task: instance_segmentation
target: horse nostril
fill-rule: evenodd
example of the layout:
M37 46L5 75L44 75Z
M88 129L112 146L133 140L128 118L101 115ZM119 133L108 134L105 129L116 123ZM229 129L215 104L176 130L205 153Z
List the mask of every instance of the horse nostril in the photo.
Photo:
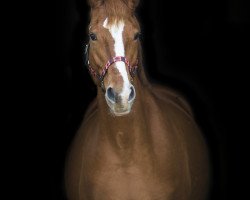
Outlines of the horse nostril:
M106 92L107 92L107 96L110 101L115 102L115 93L113 89L114 88L109 87Z
M130 89L131 91L130 92L129 99L127 100L132 101L135 97L135 90L133 86L131 86Z

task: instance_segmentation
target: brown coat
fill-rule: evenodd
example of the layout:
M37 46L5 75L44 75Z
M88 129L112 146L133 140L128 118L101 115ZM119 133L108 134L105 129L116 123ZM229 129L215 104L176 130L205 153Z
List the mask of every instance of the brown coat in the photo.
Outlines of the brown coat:
M98 87L98 95L89 108L71 146L66 163L65 179L67 196L69 200L202 200L206 199L209 187L209 161L207 148L203 137L195 121L190 108L180 95L168 89L148 83L140 61L139 71L132 83L136 92L136 96L129 114L122 116L115 116L111 113L104 96L102 89ZM139 42L133 40L133 34L139 30L138 23L132 13L138 1L132 0L90 0L91 10L91 29L96 33L99 40L92 41L89 60L97 72L113 54L112 49L113 41L107 30L102 27L102 22L107 14L112 19L118 17L123 18L127 25L124 32L126 56L133 64L138 56L141 62L141 54ZM106 75L103 87L114 80L114 87L122 86L121 78L113 66ZM98 86L98 79L93 78ZM104 12L107 7L110 13Z
M99 91L97 99L91 105L80 128L74 141L67 161L66 176L66 183L69 200L108 200L112 199L119 200L194 200L198 200L205 199L208 189L209 172L208 155L205 142L192 116L189 109L180 97L166 89L156 86L142 88L137 97L132 113L128 116L124 117L114 117L109 112L102 97L104 95Z

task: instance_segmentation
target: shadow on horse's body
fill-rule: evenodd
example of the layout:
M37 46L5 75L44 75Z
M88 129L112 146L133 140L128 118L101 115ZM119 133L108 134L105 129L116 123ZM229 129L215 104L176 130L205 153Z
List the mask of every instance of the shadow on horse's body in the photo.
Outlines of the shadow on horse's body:
M67 159L65 176L67 196L69 200L179 200L203 200L207 197L209 182L209 165L208 154L205 141L192 115L192 112L188 104L175 92L170 89L148 83L141 65L139 65L139 69L132 83L136 91L130 91L128 99L136 92L132 108L127 115L116 115L116 111L127 109L127 104L122 104L123 99L116 99L115 107L108 106L107 102L115 96L106 89L105 95L111 95L104 98L103 88L98 87L97 99L93 101L85 115L83 122L72 144L69 155ZM107 76L107 81L102 84L107 88L112 79ZM94 4L97 0L92 0L90 4L93 10ZM110 76L116 74L111 71L108 75ZM118 83L120 76L115 82ZM134 1L128 0L128 3ZM92 55L92 59L96 58Z

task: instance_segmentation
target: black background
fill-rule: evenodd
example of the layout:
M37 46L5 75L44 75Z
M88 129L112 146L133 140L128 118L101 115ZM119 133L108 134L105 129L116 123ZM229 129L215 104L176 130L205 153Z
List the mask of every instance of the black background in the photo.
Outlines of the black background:
M137 10L138 18L141 24L143 37L142 37L144 64L151 81L157 82L171 86L182 93L193 107L197 120L203 131L209 146L213 169L213 179L211 193L211 199L244 199L246 184L245 180L247 169L245 165L248 158L247 151L247 137L250 129L246 129L249 118L247 108L248 85L249 51L247 27L249 23L249 2L240 0L225 0L221 1L195 0L184 1L144 0L140 4ZM85 0L57 0L56 9L56 65L58 81L56 85L57 98L60 102L54 106L60 105L59 111L54 115L58 123L58 129L52 134L46 136L49 141L48 149L50 161L49 170L49 181L50 193L47 199L65 199L63 191L63 173L64 161L68 147L81 121L86 108L96 94L95 87L90 78L87 70L83 63L83 49L87 39L87 30L89 9Z

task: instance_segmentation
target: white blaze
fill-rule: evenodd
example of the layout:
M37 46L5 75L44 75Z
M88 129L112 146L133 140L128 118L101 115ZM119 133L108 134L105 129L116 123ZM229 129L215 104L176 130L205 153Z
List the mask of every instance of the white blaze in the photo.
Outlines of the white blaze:
M116 22L118 23L108 25L108 18L106 18L103 24L103 27L109 30L110 33L114 40L114 48L115 56L125 56L125 52L124 47L123 38L124 22L122 21ZM120 95L123 97L127 97L128 99L130 92L130 84L127 72L125 63L121 61L117 61L119 62L116 62L116 66L121 75L123 79L124 84L123 85L123 89ZM123 100L127 100L126 98Z

